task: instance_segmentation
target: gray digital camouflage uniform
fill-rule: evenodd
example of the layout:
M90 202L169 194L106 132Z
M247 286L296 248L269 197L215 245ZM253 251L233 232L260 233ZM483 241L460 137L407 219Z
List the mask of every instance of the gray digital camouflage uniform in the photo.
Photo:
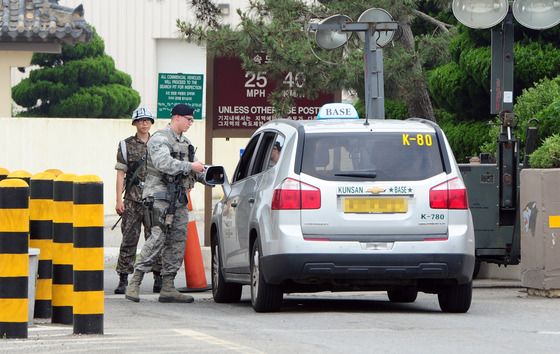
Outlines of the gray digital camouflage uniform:
M191 143L185 136L175 134L169 126L154 133L148 143L147 175L143 192L143 199L154 197L151 236L144 245L135 265L135 269L144 273L149 272L157 256L161 251L162 263L161 276L176 274L183 262L187 232L188 218L188 211L185 199L176 202L176 212L169 233L165 233L164 219L170 198L167 194L167 187L162 179L164 174L175 176L180 174L184 176L182 183L185 192L192 188L195 182L203 180L203 173L198 174L192 171L191 164L188 160L188 148ZM180 153L183 157L183 162L179 158ZM193 161L197 161L196 156Z
M149 216L142 202L142 190L146 174L146 162L142 163L137 175L137 182L130 185L124 196L124 202L125 210L122 216L121 230L122 234L122 239L116 271L120 274L131 274L133 271L133 266L142 225L144 226L144 237L147 241L151 233L151 228ZM114 169L123 171L130 179L132 176L132 170L139 161L146 158L147 145L135 136L131 136L124 140L126 147L126 162L121 147L119 143L117 154L117 162ZM154 264L153 271L159 272L161 268L161 259ZM125 179L125 183L129 182Z

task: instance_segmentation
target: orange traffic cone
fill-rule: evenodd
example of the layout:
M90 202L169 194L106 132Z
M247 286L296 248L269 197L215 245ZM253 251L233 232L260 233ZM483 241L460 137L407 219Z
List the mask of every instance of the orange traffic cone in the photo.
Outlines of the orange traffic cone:
M185 272L187 287L178 289L181 292L201 292L213 289L207 283L200 245L196 222L194 219L188 222L187 237L184 259L185 267ZM192 211L193 209L189 190L188 195L188 210Z

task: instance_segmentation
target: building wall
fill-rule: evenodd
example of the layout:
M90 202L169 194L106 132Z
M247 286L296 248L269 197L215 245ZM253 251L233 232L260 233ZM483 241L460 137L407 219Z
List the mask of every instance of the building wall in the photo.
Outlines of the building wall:
M21 118L0 118L0 166L10 171L25 170L32 174L38 173L50 168L56 168L68 173L73 173L78 175L93 174L101 177L104 183L104 206L106 215L114 215L116 174L114 168L116 160L116 153L119 141L135 133L135 128L130 124L130 120L118 119ZM232 176L239 157L239 149L244 146L246 139L215 139L213 159L215 165L225 165L228 176ZM197 148L197 157L204 162L204 127L202 122L197 121L186 134ZM198 183L191 194L195 210L204 210L204 187ZM158 119L153 127L152 132L166 125L168 120ZM222 189L218 187L213 189L213 196L218 197L222 196Z
M117 68L131 75L133 88L140 93L143 105L148 106L153 112L157 112L157 87L158 73L169 72L177 72L193 74L203 74L206 78L206 47L183 41L176 27L177 18L191 22L195 19L188 0L58 0L61 6L75 7L83 3L86 21L95 27L105 43L105 52L114 59ZM230 5L229 14L223 17L224 23L237 23L236 7L245 6L248 0L219 0L214 3ZM204 87L203 102L204 107L206 91Z
M11 76L10 74L13 66L21 65L26 66L30 63L33 53L30 51L0 51L0 116L10 116L12 108L11 103Z
M177 72L206 75L206 48L180 39L176 26L176 19L194 21L189 0L59 0L60 5L74 8L83 3L86 21L95 27L105 43L105 52L114 59L116 67L132 76L132 86L141 94L141 105L149 107L153 113L157 112L157 89L158 73L170 73ZM114 214L115 173L114 168L117 143L134 132L129 120L107 119L58 119L54 118L38 119L5 119L0 116L0 166L10 170L23 169L35 174L48 168L58 168L66 172L78 174L95 174L101 177L105 184L105 214ZM248 139L230 139L216 138L213 142L213 164L225 166L228 175L232 176L239 157L239 150L245 146ZM187 135L197 147L197 157L204 162L206 82L203 91L203 121L197 120ZM229 14L222 17L223 23L235 25L239 20L235 10L247 7L248 0L218 0L214 3L229 5ZM199 185L192 194L195 209L203 209L203 188ZM16 84L25 76L14 67L11 72L12 84ZM152 131L166 124L166 120L158 120ZM221 188L214 188L213 194L221 195Z

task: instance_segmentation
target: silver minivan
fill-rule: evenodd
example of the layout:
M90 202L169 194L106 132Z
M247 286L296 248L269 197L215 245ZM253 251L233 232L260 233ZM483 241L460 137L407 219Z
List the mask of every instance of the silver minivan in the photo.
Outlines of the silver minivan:
M415 302L418 291L437 294L441 310L445 312L467 312L471 304L473 271L475 262L473 225L465 186L445 135L435 123L420 119L404 120L322 119L307 121L278 119L265 124L254 133L247 145L231 180L226 179L223 185L224 198L215 205L211 225L213 299L219 303L240 301L242 285L250 285L252 306L258 312L280 310L284 293L330 291L386 291L391 302Z

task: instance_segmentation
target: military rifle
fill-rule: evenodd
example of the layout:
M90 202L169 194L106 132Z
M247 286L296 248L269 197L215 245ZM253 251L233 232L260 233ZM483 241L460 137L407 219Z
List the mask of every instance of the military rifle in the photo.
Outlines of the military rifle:
M147 157L143 156L140 160L136 161L128 171L127 171L125 179L126 180L125 187L122 195L126 195L126 193L132 186L138 182L139 178L139 172L141 167L144 163ZM122 219L122 215L121 215L114 225L111 228L113 231Z
M182 183L184 175L180 173L174 176L165 174L162 179L167 187L167 196L169 203L169 205L166 211L164 221L164 225L167 233L170 231L175 216L176 210L176 204L178 200L180 200L182 194L184 195L183 185ZM183 161L185 153L180 152L178 153L173 153L171 154L173 158L177 158L178 160ZM191 155L194 160L194 150L191 154L192 145L189 145L188 158L191 163Z

